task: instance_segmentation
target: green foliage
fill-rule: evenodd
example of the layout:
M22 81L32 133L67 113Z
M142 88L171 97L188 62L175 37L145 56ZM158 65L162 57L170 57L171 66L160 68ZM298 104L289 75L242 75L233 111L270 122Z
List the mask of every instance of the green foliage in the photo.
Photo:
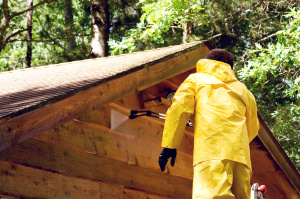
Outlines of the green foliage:
M3 71L11 70L19 68L23 68L25 65L26 50L26 46L21 42L15 42L15 44L8 44L7 48L6 48L1 52L0 57L0 72ZM5 34L7 36L11 35L11 34L26 28L27 21L26 20L24 16L18 16L13 18L6 29ZM12 15L17 13L27 7L27 5L26 1L14 0L10 0L12 1L8 1L8 5L11 9L10 10L10 14ZM24 32L20 34L14 39L22 39L26 36ZM4 10L0 9L0 19L2 20L4 16ZM0 4L1 8L2 8L3 3L1 0Z
M9 43L5 49L1 52L0 57L0 73L1 71L5 71L14 70L20 68L25 68L25 62L26 52L27 50L25 45L21 42L14 42L14 44Z
M109 2L110 14L110 18L111 24L109 40L108 42L110 47L110 54L113 55L122 54L130 52L137 51L138 47L138 38L134 37L137 35L136 30L137 32L136 26L140 19L141 15L141 6L137 4L138 0L127 1L121 0L110 0Z
M148 0L140 0L138 5L142 5L142 11L143 13L140 19L140 21L136 26L136 28L131 29L125 37L123 37L121 41L117 41L113 39L110 40L109 44L112 50L111 53L112 55L119 54L126 52L132 52L138 50L142 50L171 45L174 44L181 44L181 34L182 30L187 22L195 22L199 20L206 24L205 15L201 12L203 9L200 5L200 0L158 0L154 1Z
M49 4L44 4L34 9L33 13L32 46L32 66L38 66L89 58L90 53L91 29L90 6L90 1L86 0L74 0L72 10L73 8L74 27L66 26L64 16L64 9L63 0L55 1ZM26 31L14 37L0 53L0 71L5 71L27 67L25 65L26 52L27 54L26 47L27 43L26 38ZM23 30L27 28L27 19L22 15L12 19L6 31L8 35L19 30ZM26 1L18 1L14 0L9 2L9 7L10 15L24 10L28 7ZM71 52L67 49L67 38L72 35L75 36L76 45L76 49ZM1 8L0 15L2 19L3 13ZM34 1L34 5L42 1Z
M239 76L253 92L257 98L259 110L260 113L268 124L280 143L300 171L300 85L300 70L299 66L300 60L300 9L293 9L286 17L288 21L285 29L277 32L277 42L273 44L269 43L266 48L259 44L255 44L255 48L250 51L252 58L244 68L239 71Z
M162 36L162 32L166 32L173 26L181 28L184 28L185 24L190 21L195 23L196 21L200 20L206 23L204 16L201 11L204 9L200 5L200 0L161 0L155 1L141 0L140 3L144 4L143 9L143 14L141 18L141 22L138 25L142 32L142 36L146 42L151 41L163 42L165 40Z
M110 17L111 26L110 33L110 37L112 40L121 41L123 37L127 35L127 31L135 28L137 23L139 22L141 15L141 6L137 4L138 0L110 0L108 1L109 5Z

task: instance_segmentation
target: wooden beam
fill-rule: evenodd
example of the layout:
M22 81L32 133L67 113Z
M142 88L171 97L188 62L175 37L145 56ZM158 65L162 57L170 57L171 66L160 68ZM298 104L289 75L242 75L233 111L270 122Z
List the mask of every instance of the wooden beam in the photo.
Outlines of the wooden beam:
M253 174L251 180L251 184L256 183L267 185L266 186L268 190L264 195L264 198L283 198L300 199L297 191L293 185L278 164L270 154L270 153L264 145L259 137L257 137L250 143L252 168Z
M19 164L8 162L0 161L0 176L1 174L0 183L1 183L0 190L0 194L7 195L3 198L11 199L16 198L65 198L80 199L87 198L91 199L106 198L121 198L144 199L170 199L175 197L147 192L143 190L136 189L111 183L107 183L100 180L92 180L76 176L53 172L49 170L42 170L37 168L25 166Z
M137 92L191 69L194 68L198 60L204 57L208 53L208 48L204 46L178 56L144 68L101 85L91 89L55 103L12 119L0 124L0 151L13 145L21 142L39 134L56 126L77 117L87 111L96 109L116 100Z
M136 110L143 109L144 107L144 96L143 91L139 92L129 95L119 100L112 102L119 105L120 106L125 107L130 110ZM111 108L110 106L107 107Z
M112 127L111 126L111 108L108 106L104 106L97 109L91 111L87 111L77 117L76 119L80 120L80 121L92 123L99 124L108 128Z
M124 114L129 116L131 110L125 107L123 107L115 103L111 103L110 106L115 109L119 111ZM169 106L164 104L164 106L154 106L146 110L150 110L156 112L165 114ZM157 124L163 126L164 126L164 120L150 117L143 116L140 118L144 118L142 119L147 120L155 124ZM186 134L193 137L194 136L193 129L192 127L186 127L185 131L185 135ZM162 110L163 111L158 111L158 110Z
M65 126L54 130L48 131L40 135L47 138L90 150L94 153L101 156L144 168L160 171L158 163L158 157L163 148L157 143L156 143L136 137L133 133L129 134L119 132L105 127L101 125L78 121L74 121L63 125ZM166 171L168 174L185 178L192 180L193 178L193 159L192 154L185 153L179 150L176 163L174 167L172 167L167 163ZM147 134L147 128L143 133ZM134 128L129 131L134 131Z
M155 143L161 145L163 129L164 124L164 120L148 117L142 117L131 120L127 120L120 125L114 130L125 133L129 133L133 135L141 138ZM185 134L183 138L182 143L179 149L178 150L188 154L193 154L194 142L193 132L193 128L191 127L186 127ZM130 110L124 107L122 107L114 103L111 103L110 106L115 109L126 115L130 115Z
M23 198L25 197L18 195L20 196L14 195L16 194L2 193L2 196L0 193L0 198L3 199L19 199L23 197ZM28 199L30 199L29 196Z
M1 152L0 159L4 161L11 161L57 173L71 176L75 176L92 180L98 180L119 185L154 193L173 197L186 198L191 198L192 192L192 180L174 176L154 170L142 168L138 166L103 157L91 151L56 141L52 141L48 139L39 138L39 139L34 138ZM40 175L37 173L31 174L35 176Z
M260 115L258 115L260 126L259 134L258 135L261 140L271 155L278 164L294 186L299 193L300 193L300 175L294 165L288 157L274 136L268 127L263 120Z

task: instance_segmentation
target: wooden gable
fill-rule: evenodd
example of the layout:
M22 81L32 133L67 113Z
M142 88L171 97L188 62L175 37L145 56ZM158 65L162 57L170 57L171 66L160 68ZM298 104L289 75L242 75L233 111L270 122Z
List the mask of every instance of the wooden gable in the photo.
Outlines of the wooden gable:
M205 56L209 49L200 42L189 46L178 46L164 55L165 49L156 50L156 54L163 54L160 58L154 58L149 62L135 66L129 66L121 72L117 72L109 78L103 78L85 86L81 86L62 95L49 98L47 103L42 100L38 103L20 110L7 114L1 118L0 131L1 148L0 157L0 195L10 198L147 198L155 199L172 198L191 198L193 172L192 168L193 140L193 128L188 126L174 167L168 165L164 174L159 170L158 157L162 149L160 145L164 121L160 119L143 116L132 120L128 118L131 110L149 110L161 113L165 113L170 104L166 98L166 89L176 90L185 78L195 71L195 65L197 61ZM299 198L299 174L276 141L264 122L260 118L261 126L259 135L251 144L251 155L253 167L253 182L267 185L267 192L264 198L290 198L295 199ZM134 58L141 57L143 53L135 53ZM155 51L149 51L148 58ZM96 60L101 64L101 59Z

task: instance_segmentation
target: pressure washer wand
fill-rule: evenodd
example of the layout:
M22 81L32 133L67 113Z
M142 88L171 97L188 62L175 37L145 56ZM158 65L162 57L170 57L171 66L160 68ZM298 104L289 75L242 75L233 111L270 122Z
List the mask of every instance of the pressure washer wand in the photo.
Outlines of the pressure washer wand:
M130 119L134 119L141 116L146 116L162 119L166 120L164 119L166 119L166 115L161 113L158 113L150 111L143 111L131 110L131 115L129 117ZM191 127L193 126L191 122L189 120L186 126L191 126Z
M146 116L153 117L161 119L165 119L166 115L164 114L154 112L150 111L143 111L131 110L131 116L130 114L129 118L132 119L142 116Z

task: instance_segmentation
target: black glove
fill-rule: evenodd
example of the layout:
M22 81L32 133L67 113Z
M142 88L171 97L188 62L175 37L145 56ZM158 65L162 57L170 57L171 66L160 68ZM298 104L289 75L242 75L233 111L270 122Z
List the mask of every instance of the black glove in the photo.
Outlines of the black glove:
M171 164L172 168L174 166L177 153L177 150L175 149L164 148L159 157L159 163L162 173L165 169L165 167L167 163L169 158L171 157Z

